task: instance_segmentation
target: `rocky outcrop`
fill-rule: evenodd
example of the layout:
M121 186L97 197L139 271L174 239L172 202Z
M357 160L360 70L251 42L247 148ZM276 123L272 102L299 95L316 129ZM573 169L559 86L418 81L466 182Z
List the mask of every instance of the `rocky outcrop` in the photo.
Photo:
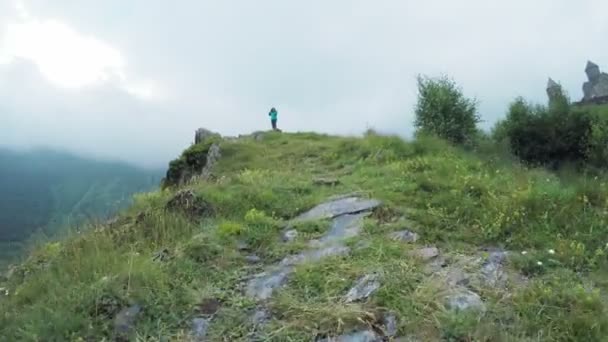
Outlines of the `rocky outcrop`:
M594 99L608 96L608 74L601 72L599 66L593 62L589 61L587 64L585 71L589 80L583 84L583 90L584 96L583 101L590 101Z
M215 138L214 137L218 138L222 137L217 133L216 133L204 128L200 128L195 131L195 144L198 144L208 140L211 138Z
M221 149L219 143L221 139L220 135L200 127L195 134L195 144L185 150L179 158L171 161L165 177L163 181L163 187L180 186L185 184L195 178L207 179L211 178L213 169L221 157Z
M263 272L256 275L247 282L245 291L248 297L261 301L267 300L273 295L274 291L284 286L297 265L305 263L314 262L333 256L341 256L350 254L350 248L344 244L344 240L358 235L363 225L363 219L369 215L371 210L380 205L380 201L364 199L357 197L343 197L326 202L315 207L297 217L294 222L311 221L326 219L333 219L331 228L325 235L318 240L309 242L311 249L286 257L279 263L271 266ZM290 235L297 235L297 231L293 231Z

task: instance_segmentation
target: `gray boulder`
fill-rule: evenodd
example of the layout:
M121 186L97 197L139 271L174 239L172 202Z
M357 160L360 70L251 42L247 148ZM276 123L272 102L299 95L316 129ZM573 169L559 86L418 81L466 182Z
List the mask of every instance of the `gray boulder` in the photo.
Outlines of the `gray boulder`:
M191 323L191 332L192 338L194 342L203 342L207 341L207 335L210 325L210 319L206 318L194 318Z
M366 275L358 280L355 286L351 288L345 297L345 302L349 303L357 301L368 298L370 295L379 289L381 285L379 279L379 274L369 274L371 275Z
M113 321L114 329L116 335L124 338L132 333L135 324L138 317L141 312L142 308L138 305L132 305L132 306L122 309L116 316Z
M420 236L416 233L408 230L402 230L404 231L400 231L394 232L389 234L389 237L393 240L402 242L411 243L418 241L419 237Z
M316 341L321 342L383 342L383 337L378 335L374 331L370 330L363 330L365 331L360 331L342 335L335 337L330 337Z
M464 311L468 310L485 311L486 308L484 303L478 294L469 290L461 289L451 294L446 297L446 306L449 310L456 311Z
M207 129L204 128L200 128L195 131L195 144L201 143L202 142L210 138L215 137L220 137L220 135Z
M419 249L418 249L412 252L411 254L415 257L419 258L425 261L427 261L439 256L439 252L438 248L434 247L427 247Z
M284 232L283 231L282 238L283 242L291 242L298 238L299 232L295 229L290 229Z
M338 199L323 203L302 214L295 219L295 221L321 220L334 218L342 215L359 213L371 210L381 205L380 201L372 199L364 199L357 197L348 197L344 198Z

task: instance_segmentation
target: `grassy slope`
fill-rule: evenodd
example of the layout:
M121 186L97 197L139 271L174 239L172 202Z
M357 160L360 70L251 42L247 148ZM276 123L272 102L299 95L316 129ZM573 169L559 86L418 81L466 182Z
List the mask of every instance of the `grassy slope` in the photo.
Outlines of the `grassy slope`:
M129 205L131 194L156 188L160 178L160 172L144 170L126 164L100 161L74 156L68 153L43 150L16 152L0 148L0 269L5 269L5 264L20 256L30 241L49 237L54 238L65 233L66 227L70 226L74 229L87 220L97 219L104 220L120 209Z
M198 195L216 207L216 217L196 222L164 208L173 194L170 190L142 195L123 216L118 227L94 227L94 231L39 248L8 282L9 296L0 299L0 335L12 340L29 341L98 340L111 332L111 317L128 303L140 303L145 309L136 329L140 340L185 340L189 318L196 314L197 305L209 298L219 299L223 305L212 325L211 340L243 340L253 329L248 322L250 310L257 305L241 293L242 278L262 270L248 265L236 247L237 241L246 240L267 265L303 248L306 241L328 229L325 221L299 227L305 234L292 244L279 243L279 233L285 221L334 194L358 191L385 202L385 207L367 222L362 238L371 241L370 247L354 251L350 257L326 259L322 263L299 266L290 283L268 303L275 318L262 333L269 341L310 341L313 335L349 331L380 311L389 310L398 313L400 334L417 334L422 340L452 339L546 341L599 341L608 335L608 320L603 297L608 286L606 268L608 184L604 178L567 177L561 178L541 170L529 170L497 160L477 157L430 139L407 143L395 138L370 135L363 139L330 137L312 134L268 134L263 141L243 140L222 143L223 156L215 172L219 179L190 185ZM445 252L469 254L484 246L501 246L514 251L528 250L528 255L513 257L510 267L531 277L527 286L513 289L508 296L490 291L481 292L489 307L484 316L456 316L446 313L435 289L425 281L421 263L406 256L411 247L386 239L386 232L402 228L383 221L390 216L404 216L418 224L422 245L435 245ZM383 270L386 275L381 289L364 304L342 304L339 298L359 276L373 270ZM342 184L332 188L313 185L312 178L319 176L338 176ZM153 253L166 248L171 259L161 263L152 261Z

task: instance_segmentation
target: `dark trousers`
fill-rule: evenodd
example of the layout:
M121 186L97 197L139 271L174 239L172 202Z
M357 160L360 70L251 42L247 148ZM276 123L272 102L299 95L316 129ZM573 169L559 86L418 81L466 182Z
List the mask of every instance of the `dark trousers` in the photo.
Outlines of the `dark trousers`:
M277 120L271 120L272 128L274 130L278 129L277 128Z

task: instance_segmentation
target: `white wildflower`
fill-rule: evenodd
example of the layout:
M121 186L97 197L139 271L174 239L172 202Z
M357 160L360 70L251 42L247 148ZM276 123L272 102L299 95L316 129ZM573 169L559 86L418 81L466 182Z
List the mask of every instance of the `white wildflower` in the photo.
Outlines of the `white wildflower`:
M549 248L548 253L552 255L555 254L555 250L554 249L550 249Z
M542 266L544 264L540 261L538 261L537 264L538 266Z
M526 251L522 251L521 254L523 255L527 255L528 252Z

